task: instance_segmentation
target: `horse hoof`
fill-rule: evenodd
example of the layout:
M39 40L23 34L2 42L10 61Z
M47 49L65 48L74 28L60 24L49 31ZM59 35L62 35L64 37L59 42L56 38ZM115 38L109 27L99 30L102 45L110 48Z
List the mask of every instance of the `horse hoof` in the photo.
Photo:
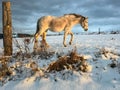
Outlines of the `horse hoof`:
M64 47L67 47L67 45L64 45Z
M50 45L47 44L46 47L49 48L50 48Z
M69 42L69 46L70 45L73 43Z

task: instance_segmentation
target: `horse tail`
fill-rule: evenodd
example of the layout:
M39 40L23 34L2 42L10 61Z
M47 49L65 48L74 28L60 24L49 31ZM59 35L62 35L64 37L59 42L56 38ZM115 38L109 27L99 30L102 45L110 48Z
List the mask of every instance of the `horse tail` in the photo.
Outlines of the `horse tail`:
M37 22L36 28L36 32L34 36L39 32L40 26L39 27L40 18Z
M37 22L36 29L36 33L35 32L34 37L32 41L32 43L35 39L36 34L40 31L39 30L40 26L39 27L40 18Z

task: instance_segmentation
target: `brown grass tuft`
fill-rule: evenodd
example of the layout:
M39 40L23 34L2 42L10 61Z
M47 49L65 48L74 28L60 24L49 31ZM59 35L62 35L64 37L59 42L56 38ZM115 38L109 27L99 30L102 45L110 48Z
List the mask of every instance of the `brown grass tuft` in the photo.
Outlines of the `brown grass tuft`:
M69 55L63 56L59 58L58 59L58 60L50 64L48 68L47 69L49 72L54 71L60 71L65 69L80 70L86 72L86 70L85 70L87 66L86 63L86 61L83 56L81 56L75 51L77 50L73 50Z
M39 55L39 58L43 59L47 59L53 56L55 52L56 51L53 51L49 45L44 41L41 41L40 46L36 49L34 50L33 54L35 55Z
M13 73L9 70L8 65L8 60L11 58L5 57L1 57L0 60L0 79L1 81L4 77L9 76Z

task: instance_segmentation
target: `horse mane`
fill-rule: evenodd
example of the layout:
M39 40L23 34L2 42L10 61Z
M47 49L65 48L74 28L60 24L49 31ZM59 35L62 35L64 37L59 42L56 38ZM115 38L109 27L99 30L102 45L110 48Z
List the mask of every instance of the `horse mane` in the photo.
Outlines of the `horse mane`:
M75 13L71 13L69 14L63 14L66 15L73 15L77 18L81 17L86 18L83 16Z

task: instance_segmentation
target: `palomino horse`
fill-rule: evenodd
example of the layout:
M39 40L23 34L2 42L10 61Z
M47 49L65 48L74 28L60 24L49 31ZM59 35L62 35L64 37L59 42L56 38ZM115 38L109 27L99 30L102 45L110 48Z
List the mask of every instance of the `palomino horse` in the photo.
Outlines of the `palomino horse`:
M36 32L34 36L35 41L34 45L34 49L36 49L38 46L38 42L39 36L42 36L42 42L43 40L46 44L47 45L48 45L46 41L46 32L49 30L55 32L59 32L64 31L64 37L63 44L66 48L66 37L69 33L71 36L71 38L69 44L71 44L73 40L73 34L71 30L72 27L77 24L80 24L85 31L89 30L88 29L88 18L78 14L72 13L70 14L66 14L60 17L48 16L44 16L39 19L38 18L37 24L37 28Z

